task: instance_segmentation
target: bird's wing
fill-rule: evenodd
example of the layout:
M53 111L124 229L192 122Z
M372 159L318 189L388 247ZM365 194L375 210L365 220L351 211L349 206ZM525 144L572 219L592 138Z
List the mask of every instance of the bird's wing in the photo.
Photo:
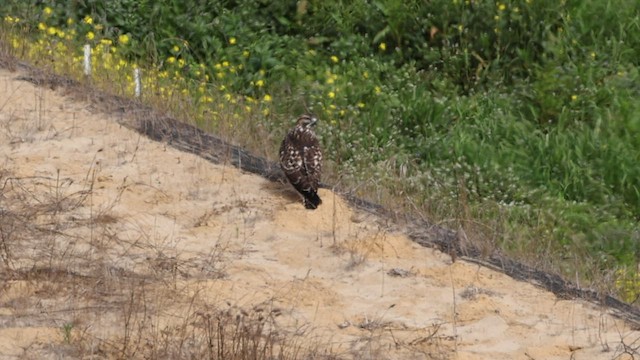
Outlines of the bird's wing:
M304 146L302 160L303 158L303 171L308 179L309 187L317 189L320 177L321 171L322 153L317 145L312 145L308 146Z

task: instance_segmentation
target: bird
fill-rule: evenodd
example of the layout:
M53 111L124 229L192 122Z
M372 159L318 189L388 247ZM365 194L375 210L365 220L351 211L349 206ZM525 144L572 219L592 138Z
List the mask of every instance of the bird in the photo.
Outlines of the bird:
M322 167L322 160L323 156L319 141L314 131L314 128L318 120L316 116L304 114L298 118L294 127L288 131L281 144L279 152L280 166L288 180L303 198L303 203L306 209L316 209L322 202L317 192L320 180Z

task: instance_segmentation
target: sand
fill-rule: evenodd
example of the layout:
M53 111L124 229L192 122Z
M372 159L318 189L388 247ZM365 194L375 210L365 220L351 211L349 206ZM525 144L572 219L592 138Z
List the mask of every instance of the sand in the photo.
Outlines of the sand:
M11 204L60 204L53 212L38 214L28 221L35 229L4 236L8 252L1 252L0 315L0 358L118 357L117 348L129 357L153 357L164 334L175 336L192 325L208 311L225 311L253 316L257 313L274 314L271 325L304 348L316 348L340 358L381 359L625 359L624 346L637 344L640 333L605 309L579 300L564 300L531 284L517 281L499 272L460 260L453 263L448 255L415 244L404 234L390 230L374 215L358 212L329 190L319 191L324 203L315 211L306 210L288 184L275 183L229 166L214 164L144 137L116 122L123 116L96 112L91 104L75 101L61 93L16 79L19 73L0 69L0 159L4 196L0 198L0 210L19 211Z

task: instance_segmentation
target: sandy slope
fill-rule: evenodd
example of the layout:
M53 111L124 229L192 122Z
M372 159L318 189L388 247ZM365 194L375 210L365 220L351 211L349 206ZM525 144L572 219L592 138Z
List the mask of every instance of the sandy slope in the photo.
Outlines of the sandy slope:
M320 191L324 204L316 211L306 211L288 187L225 166L217 165L149 140L117 124L115 117L92 112L90 104L75 102L52 91L13 79L19 74L0 69L0 171L14 178L5 189L9 197L28 194L25 201L36 203L55 197L69 197L68 205L54 216L57 222L66 224L62 235L43 236L9 244L12 254L4 255L1 270L6 274L32 268L53 268L75 273L57 277L5 276L0 288L0 358L69 356L70 339L65 339L64 327L72 323L72 339L82 339L85 354L105 343L122 341L128 293L132 300L144 298L145 313L132 315L139 327L152 328L146 334L157 334L194 316L195 309L224 308L240 310L261 307L277 313L279 331L328 350L342 358L401 359L445 358L478 359L612 359L622 354L621 341L629 345L639 340L640 333L589 303L560 300L550 293L497 272L462 261L452 264L450 257L415 244L402 234L390 232L373 216L354 211L330 191ZM34 218L34 222L46 225L52 217ZM10 208L8 200L0 200L0 207Z

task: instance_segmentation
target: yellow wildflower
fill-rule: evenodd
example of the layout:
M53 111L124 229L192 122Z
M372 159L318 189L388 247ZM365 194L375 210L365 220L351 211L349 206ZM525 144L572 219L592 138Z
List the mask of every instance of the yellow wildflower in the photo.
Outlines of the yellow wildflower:
M379 86L375 86L374 90L376 94L380 94L381 92L381 88Z
M185 60L181 58L181 59L178 60L178 65L181 69L182 68L186 65L186 61Z
M112 45L112 40L110 39L101 39L100 42L102 45L108 46Z
M335 99L335 92L331 91L328 93L328 97L333 99L334 97Z
M93 40L95 36L96 35L92 32L90 31L86 34L86 38L89 40Z
M248 58L250 56L250 52L246 50L244 50L242 54L245 58Z
M129 41L130 40L128 35L127 34L123 34L118 37L118 41L119 43L124 45L128 43Z
M261 79L257 81L256 80L255 85L258 87L263 87L264 85L264 81Z
M54 27L50 27L47 29L47 33L50 35L55 35L57 33L57 29Z
M93 20L91 16L88 15L84 17L83 22L87 24L92 24L93 22Z
M386 49L386 43L383 42L379 44L379 48L381 51L385 51Z
M574 101L576 101L578 98L578 96L574 94L574 95L571 96L571 100Z
M330 57L331 61L335 63L338 63L339 62L339 58L336 56L334 55Z
M179 52L180 50L180 48L176 45L174 45L172 49L173 52Z
M272 97L268 94L266 94L263 99L264 102L270 102L272 101Z
M356 105L360 108L364 108L365 106L366 105L362 102L360 102Z
M268 116L270 114L270 110L267 108L266 108L262 110L262 114L265 116Z
M231 37L229 40L229 44L231 45L235 45L236 43L236 39L235 37Z
M225 93L224 96L225 100L230 101L232 98L231 94L227 93Z
M506 5L501 3L498 5L498 9L501 11L504 11L506 9Z
M172 64L176 62L176 58L172 56L170 56L167 60L166 59L167 63Z
M38 29L42 31L46 31L47 27L46 24L42 23L41 21L38 25Z
M48 6L43 9L45 10L43 10L45 15L48 16L52 14L53 10L49 7Z
M74 24L74 19L72 18L68 18L67 21L67 25L71 25Z
M227 67L229 66L229 62L227 61L223 61L222 64L223 67Z

